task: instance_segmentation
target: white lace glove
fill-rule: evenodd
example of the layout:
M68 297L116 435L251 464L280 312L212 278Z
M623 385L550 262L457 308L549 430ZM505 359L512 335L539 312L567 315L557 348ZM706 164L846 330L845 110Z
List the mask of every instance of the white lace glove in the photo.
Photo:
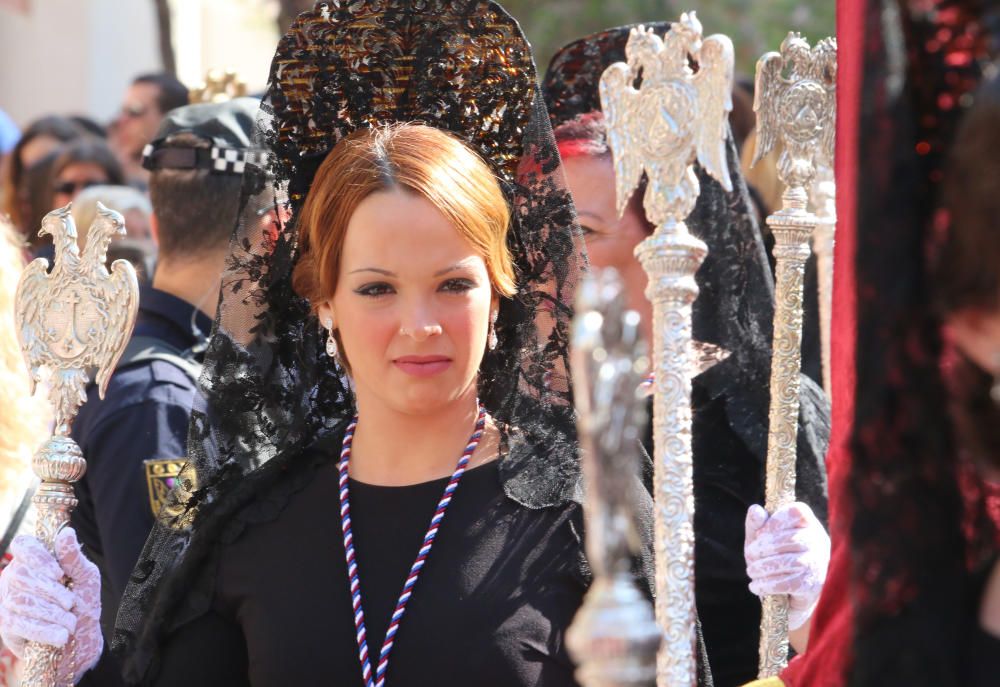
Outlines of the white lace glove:
M22 535L13 540L10 547L13 560L0 576L0 640L18 657L22 656L27 642L32 641L63 648L57 671L57 684L72 684L97 663L103 650L103 638L100 626L100 575L96 566L84 556L73 529L68 527L60 531L55 542L57 557L53 557L37 538ZM67 587L61 582L68 577L71 586Z
M830 539L824 528L807 505L797 502L779 509L771 516L759 505L751 506L746 516L744 549L751 592L758 596L785 594L789 596L789 630L795 630L803 626L810 618L817 604L827 572L830 556Z

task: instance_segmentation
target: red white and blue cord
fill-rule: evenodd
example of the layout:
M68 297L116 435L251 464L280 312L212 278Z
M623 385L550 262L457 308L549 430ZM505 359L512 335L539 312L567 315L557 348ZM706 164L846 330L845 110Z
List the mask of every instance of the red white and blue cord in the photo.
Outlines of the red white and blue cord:
M345 433L338 469L339 473L339 490L341 521L346 560L362 674L366 687L383 687L390 653L403 616L420 573L429 555L446 510L474 452L483 434L486 418L485 409L480 404L475 428L440 499L415 560L410 570L392 615L380 653L374 676L372 670L368 649L359 575L352 535L348 486L348 469L352 443L358 420L354 418Z

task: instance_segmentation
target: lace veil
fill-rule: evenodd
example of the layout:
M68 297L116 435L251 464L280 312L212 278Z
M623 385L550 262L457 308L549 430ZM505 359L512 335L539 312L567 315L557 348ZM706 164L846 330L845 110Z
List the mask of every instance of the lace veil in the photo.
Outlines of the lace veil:
M492 167L512 210L512 225L508 239L518 276L518 295L502 301L496 328L500 345L485 357L480 373L480 398L501 426L518 429L504 434L505 456L499 467L507 495L533 508L576 489L577 464L567 353L574 287L585 264L583 245L536 77L531 50L516 22L500 6L487 0L330 0L299 16L277 47L254 135L261 155L245 169L241 213L231 241L217 317L191 422L188 464L152 532L123 597L113 644L129 679L140 680L155 663L158 645L166 634L210 609L211 553L230 519L310 445L335 434L355 412L350 386L323 351L323 335L306 302L292 291L291 276L299 254L297 220L315 172L334 144L354 130L392 122L417 121L449 131L463 140Z

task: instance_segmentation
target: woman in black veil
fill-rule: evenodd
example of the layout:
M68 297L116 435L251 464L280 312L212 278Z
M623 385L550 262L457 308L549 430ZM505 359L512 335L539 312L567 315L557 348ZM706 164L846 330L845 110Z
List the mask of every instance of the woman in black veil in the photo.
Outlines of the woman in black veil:
M739 166L739 156L731 136L727 142L729 171L735 190L729 192L697 166L701 192L687 226L708 245L708 256L696 275L700 293L693 307L693 336L707 351L725 351L729 356L692 379L695 518L696 602L715 685L740 685L757 675L760 615L760 602L751 590L744 550L744 522L751 507L764 501L764 469L766 461L774 288L765 246ZM543 91L570 189L574 194L590 260L595 267L611 266L623 274L632 307L651 320L651 306L644 294L647 277L632 249L654 230L641 207L642 190L637 191L620 219L616 216L613 168L598 91L599 78L610 64L625 60L625 47L632 25L600 31L567 44L553 56L543 81ZM829 404L823 391L803 374L796 485L797 498L818 516L807 520L815 547L807 559L824 574L828 543L818 521L826 522L827 504L824 459L829 436ZM804 596L799 637L807 637L809 609L819 595L821 576ZM644 24L659 35L670 29L669 21ZM652 428L644 442L652 455Z

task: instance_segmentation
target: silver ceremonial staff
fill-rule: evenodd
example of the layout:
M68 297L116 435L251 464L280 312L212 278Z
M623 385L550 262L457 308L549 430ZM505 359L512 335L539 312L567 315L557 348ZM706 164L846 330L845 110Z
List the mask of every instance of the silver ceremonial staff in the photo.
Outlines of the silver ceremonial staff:
M810 243L818 218L808 210L808 190L814 178L816 161L833 159L837 47L835 39L823 39L813 49L798 33L789 33L781 46L781 52L768 52L757 63L754 110L757 114L757 144L753 164L770 151L780 139L782 150L778 163L778 176L785 185L782 209L766 218L775 238L776 293L770 385L770 405L765 506L769 513L794 501L801 360L803 281L805 264L810 254ZM782 595L765 597L763 601L760 644L760 678L776 675L787 664L788 636L788 597Z
M646 293L654 308L653 370L654 374L654 470L656 589L655 617L665 637L658 656L657 681L659 687L684 687L697 684L695 623L693 501L691 431L692 304L699 292L694 277L707 252L706 244L690 234L684 222L694 208L700 189L693 165L696 160L727 189L731 190L725 147L732 88L733 48L730 39L718 34L702 40L702 27L693 12L682 15L662 39L642 26L632 30L625 48L626 62L610 65L600 80L600 94L615 165L618 213L622 213L645 172L648 181L643 201L647 218L658 227L635 251L650 277ZM641 73L641 87L633 86Z
M652 687L656 680L656 660L662 637L650 603L637 587L631 572L632 555L638 552L639 543L635 519L635 493L643 488L639 478L640 442L646 416L644 399L638 389L647 369L646 344L639 338L639 314L626 310L622 283L612 269L588 275L579 287L574 321L571 361L585 489L586 549L594 581L566 635L567 647L579 667L575 675L583 687Z
M88 232L86 246L81 252L77 242L77 233L69 205L46 214L38 235L52 235L55 248L55 262L50 274L48 260L40 257L31 262L21 275L15 297L15 320L18 337L29 370L32 394L40 381L47 387L55 418L54 433L33 456L32 468L41 481L33 500L37 513L35 534L53 553L56 534L68 523L70 513L77 504L72 484L83 476L87 466L78 445L69 436L78 408L86 401L86 387L95 369L99 392L102 399L111 375L130 338L138 309L138 283L133 266L125 260L115 260L110 273L105 265L108 246L114 237L126 234L122 215L98 203L98 215ZM73 651L72 645L62 650L32 642L26 646L22 683L23 687L55 687L56 669L63 650Z

